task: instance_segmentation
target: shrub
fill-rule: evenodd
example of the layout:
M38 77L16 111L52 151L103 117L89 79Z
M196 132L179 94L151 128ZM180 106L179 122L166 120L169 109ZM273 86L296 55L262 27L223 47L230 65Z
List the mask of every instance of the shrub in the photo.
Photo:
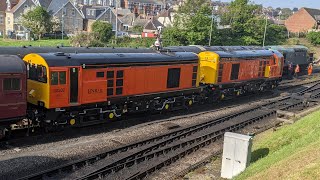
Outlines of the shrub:
M320 45L320 32L309 32L306 37L307 37L308 41L314 45Z

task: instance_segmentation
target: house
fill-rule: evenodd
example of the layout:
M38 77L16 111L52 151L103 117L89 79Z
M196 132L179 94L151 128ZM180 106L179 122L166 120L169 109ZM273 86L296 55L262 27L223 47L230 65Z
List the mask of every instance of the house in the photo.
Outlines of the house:
M306 8L302 8L297 12L295 13L291 16L285 21L285 25L288 30L289 31L294 33L307 32L311 30L319 30L320 28L320 10L316 9Z
M116 0L73 0L75 4L83 5L88 6L108 6L113 7L115 6Z
M68 0L62 0L56 1L56 0L51 2L47 10L50 14L58 18L61 22L62 30L67 34L74 34L75 32L79 32L84 30L84 21L85 17L83 13L76 7L74 3Z
M161 11L157 17L158 17L158 21L162 24L163 24L164 27L167 27L172 26L173 22L173 18L174 18L172 13L172 9L167 9L169 10L165 10Z
M90 32L92 31L91 27L94 22L99 20L100 21L107 22L111 24L112 24L113 30L114 31L116 31L116 25L118 26L117 30L119 31L123 31L124 30L123 23L119 18L117 19L116 14L116 10L114 8L110 7L88 7L81 9L84 11L86 11L85 15L87 22L86 30L89 32ZM117 20L116 22L116 18Z
M120 7L124 9L130 9L131 11L132 12L138 14L153 15L157 15L158 13L166 8L166 4L163 1L159 0L121 0Z
M0 1L0 35L2 35L6 34L5 31L5 23L6 17L5 19L6 15L7 3L5 0L1 0L3 1ZM14 6L16 4L11 4L10 2L10 6Z
M53 0L7 0L6 3L5 22L5 30L6 34L10 36L14 33L18 33L20 31L26 31L26 29L21 25L20 20L22 14L31 9L37 6L41 6L45 8L46 9L51 2Z

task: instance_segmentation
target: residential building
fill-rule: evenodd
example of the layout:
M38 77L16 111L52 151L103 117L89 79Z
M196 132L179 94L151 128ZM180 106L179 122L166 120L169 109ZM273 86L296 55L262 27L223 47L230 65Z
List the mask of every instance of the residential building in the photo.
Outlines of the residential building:
M167 9L169 10L164 10L160 12L158 16L157 15L158 19L157 20L162 24L163 24L164 27L168 27L173 25L173 18L174 18L172 13L172 9Z
M88 7L81 9L86 12L85 15L87 22L86 30L89 32L93 31L92 30L91 27L94 22L99 20L100 21L106 22L112 24L113 30L114 31L118 30L119 31L123 31L124 29L123 23L120 19L116 17L116 11L114 8L110 7ZM119 27L117 28L116 28L116 24Z
M320 30L320 10L316 9L306 8L302 8L297 12L295 13L291 16L285 21L285 25L288 30L289 31L294 33L307 32L311 30Z
M84 26L84 21L85 17L83 13L76 7L74 3L68 0L62 0L56 1L58 0L53 0L51 4L50 4L48 8L48 12L59 19L61 22L61 30L67 34L74 34L74 33L83 31L85 27Z
M124 9L129 9L134 13L139 14L152 15L156 15L163 10L166 9L166 5L164 1L158 0L121 0L120 3L120 7Z
M75 4L78 4L88 6L107 6L114 7L116 2L116 0L73 0Z
M27 30L21 25L20 20L22 14L36 6L43 6L45 9L47 6L51 1L52 0L41 0L43 1L35 0L24 0L16 1L14 2L18 2L17 4L13 3L13 1L11 0L7 0L6 3L7 4L6 7L5 24L5 28L6 34L10 36L12 34L16 32L23 31Z
M5 19L6 15L7 3L5 0L1 0L3 1L0 1L0 35L4 35L5 33L5 23L6 17ZM11 7L11 4L10 5Z

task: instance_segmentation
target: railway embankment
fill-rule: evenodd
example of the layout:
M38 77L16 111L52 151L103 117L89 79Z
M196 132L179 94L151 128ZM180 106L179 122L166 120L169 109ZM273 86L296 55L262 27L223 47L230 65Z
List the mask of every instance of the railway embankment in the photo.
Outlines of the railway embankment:
M247 169L247 170L237 177L236 180L249 179L319 179L320 175L320 110L319 110L311 114L302 118L302 119L291 125L282 126L278 129L272 129L256 136L254 141L252 157L252 164Z

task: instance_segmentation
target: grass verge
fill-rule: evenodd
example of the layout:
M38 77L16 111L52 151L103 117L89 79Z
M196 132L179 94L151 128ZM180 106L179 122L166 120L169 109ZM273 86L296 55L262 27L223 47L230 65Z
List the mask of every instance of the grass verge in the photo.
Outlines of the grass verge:
M320 110L303 118L294 124L289 126L285 126L274 132L271 130L257 136L254 141L252 157L252 164L247 169L247 170L234 179L240 180L245 179L270 179L274 180L279 179L320 179Z

